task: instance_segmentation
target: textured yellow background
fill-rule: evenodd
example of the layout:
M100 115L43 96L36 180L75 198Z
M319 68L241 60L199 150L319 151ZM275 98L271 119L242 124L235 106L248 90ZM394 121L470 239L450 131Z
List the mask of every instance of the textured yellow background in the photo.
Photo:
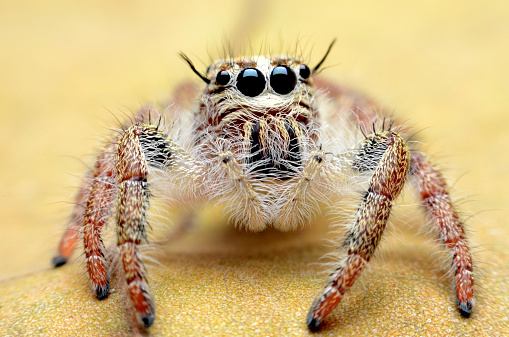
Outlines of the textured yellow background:
M462 201L461 208L476 215L468 220L479 271L478 305L470 321L461 318L454 308L453 297L438 250L427 236L418 232L423 220L414 209L399 211L409 226L396 222L384 245L387 252L373 263L335 312L327 320L322 335L500 335L509 334L509 228L507 224L509 144L509 2L504 0L484 1L349 1L299 1L249 2L153 1L148 4L131 1L1 1L0 9L0 281L0 332L15 335L34 334L127 335L130 328L118 291L102 302L96 301L91 291L79 260L57 271L49 269L49 262L67 217L78 177L86 168L79 160L89 162L99 141L116 122L110 111L121 118L142 103L165 99L179 81L194 77L176 53L185 50L203 69L224 40L248 34L256 47L264 40L273 45L283 44L291 51L298 37L315 63L333 37L339 39L329 58L324 75L365 92L380 101L385 108L416 127L428 150L442 164ZM327 251L321 239L325 224L317 220L316 229L287 234L269 232L256 235L240 233L211 224L195 230L179 242L159 246L159 265L151 269L150 280L156 296L157 316L151 334L306 335L305 317L312 298L324 284L314 263ZM216 213L202 215L203 224Z

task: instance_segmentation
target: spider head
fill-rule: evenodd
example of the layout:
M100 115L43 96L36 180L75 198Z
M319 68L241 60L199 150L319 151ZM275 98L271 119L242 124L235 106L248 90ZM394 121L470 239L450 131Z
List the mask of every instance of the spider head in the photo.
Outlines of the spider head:
M214 63L208 68L205 76L207 83L201 99L203 103L200 113L204 115L210 125L225 126L248 120L254 121L265 120L269 122L274 119L286 120L290 118L306 124L313 118L313 96L312 73L309 67L297 58L283 56L271 57L258 56L258 57L221 60Z
M315 107L312 72L308 66L297 58L283 56L273 57L260 57L219 60L209 67L205 76L207 83L200 98L200 106L195 115L195 125L198 138L205 134L228 145L228 149L235 155L238 161L247 165L246 171L254 173L257 177L264 178L270 176L285 180L300 170L302 162L301 154L303 147L312 142L310 136L314 128L318 110Z
M200 73L189 58L184 53L179 54L190 67L206 84L201 100L201 104L197 117L197 122L205 123L206 127L223 125L241 116L256 121L258 119L273 118L286 120L290 118L307 125L312 117L316 118L316 112L313 108L312 75L316 74L330 52L336 40L334 39L320 61L312 70L298 58L290 56L282 56L270 57L260 56L248 58L243 57L219 60L209 66L205 74Z
M260 56L218 60L209 66L205 74L198 72L192 63L185 55L181 55L191 68L206 84L202 94L199 99L199 107L194 117L195 144L221 144L221 149L231 151L239 162L247 166L245 171L250 172L261 178L273 176L279 179L287 179L302 169L302 154L306 149L318 147L318 109L314 98L313 77L327 56L328 51L323 59L312 69L298 58L289 56Z

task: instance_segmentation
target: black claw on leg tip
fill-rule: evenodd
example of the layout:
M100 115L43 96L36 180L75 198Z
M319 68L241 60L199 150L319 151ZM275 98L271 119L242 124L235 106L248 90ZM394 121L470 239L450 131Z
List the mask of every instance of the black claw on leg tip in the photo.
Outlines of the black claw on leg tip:
M56 255L58 256L53 257L52 262L51 262L54 267L59 267L65 264L66 264L67 260L66 258L60 255Z
M142 322L143 322L145 328L149 328L153 323L155 318L155 314L153 313L149 315L143 315L141 318Z
M310 310L310 312L308 314L306 321L307 324L309 329L314 332L314 331L318 331L320 329L321 321L320 319L316 318L313 317L313 310Z
M97 298L100 300L102 300L108 297L109 291L109 283L105 285L107 286L101 287L103 286L97 286L95 289Z
M457 299L457 307L463 317L468 318L469 318L472 312L473 304L473 303L469 301L465 302L459 302Z

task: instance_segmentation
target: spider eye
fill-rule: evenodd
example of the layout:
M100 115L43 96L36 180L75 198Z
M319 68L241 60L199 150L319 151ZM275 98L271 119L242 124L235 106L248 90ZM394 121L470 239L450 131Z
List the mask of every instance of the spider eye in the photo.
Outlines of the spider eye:
M291 69L286 66L278 66L272 70L270 78L270 84L272 88L276 93L284 95L289 93L294 89L297 82L296 77L294 73Z
M299 66L299 74L302 79L308 79L311 73L309 67L307 65L303 64Z
M265 78L262 73L258 69L254 68L249 68L242 70L239 74L237 78L237 89L243 94L250 97L253 97L257 96L263 92L265 88Z
M231 77L229 72L225 70L221 70L216 76L216 84L223 86L229 83Z

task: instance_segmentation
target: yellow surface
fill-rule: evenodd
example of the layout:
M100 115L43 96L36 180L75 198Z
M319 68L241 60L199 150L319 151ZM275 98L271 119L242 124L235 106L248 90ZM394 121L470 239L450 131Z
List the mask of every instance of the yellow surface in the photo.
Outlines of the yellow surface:
M177 54L180 49L190 55L202 69L226 38L244 35L235 31L248 29L255 48L263 39L274 45L284 44L283 50L293 50L299 36L305 53L315 63L334 36L339 41L329 57L324 75L360 90L379 100L387 110L414 125L446 172L454 186L462 209L476 215L468 220L479 273L478 304L471 319L462 319L454 308L454 299L444 269L448 266L428 236L418 233L424 221L413 208L400 207L401 218L412 226L396 222L383 247L389 247L383 257L377 259L327 320L322 335L360 336L365 335L452 335L493 336L509 334L509 227L507 223L509 150L509 126L508 69L509 3L505 1L444 1L324 2L286 1L265 3L181 1L152 1L149 5L133 2L2 1L0 8L0 278L0 330L2 334L70 335L127 335L132 331L118 289L105 302L95 300L79 260L59 270L50 270L49 262L70 209L78 177L86 169L80 160L89 161L100 138L108 134L105 128L116 125L115 118L138 108L140 103L164 99L178 82L195 77ZM150 268L150 279L156 298L157 317L150 334L306 335L305 316L312 299L323 286L320 266L314 264L328 250L323 244L324 223L318 221L314 229L295 233L270 232L253 235L210 224L191 231L180 241L158 246L158 265ZM238 23L253 18L254 25Z

